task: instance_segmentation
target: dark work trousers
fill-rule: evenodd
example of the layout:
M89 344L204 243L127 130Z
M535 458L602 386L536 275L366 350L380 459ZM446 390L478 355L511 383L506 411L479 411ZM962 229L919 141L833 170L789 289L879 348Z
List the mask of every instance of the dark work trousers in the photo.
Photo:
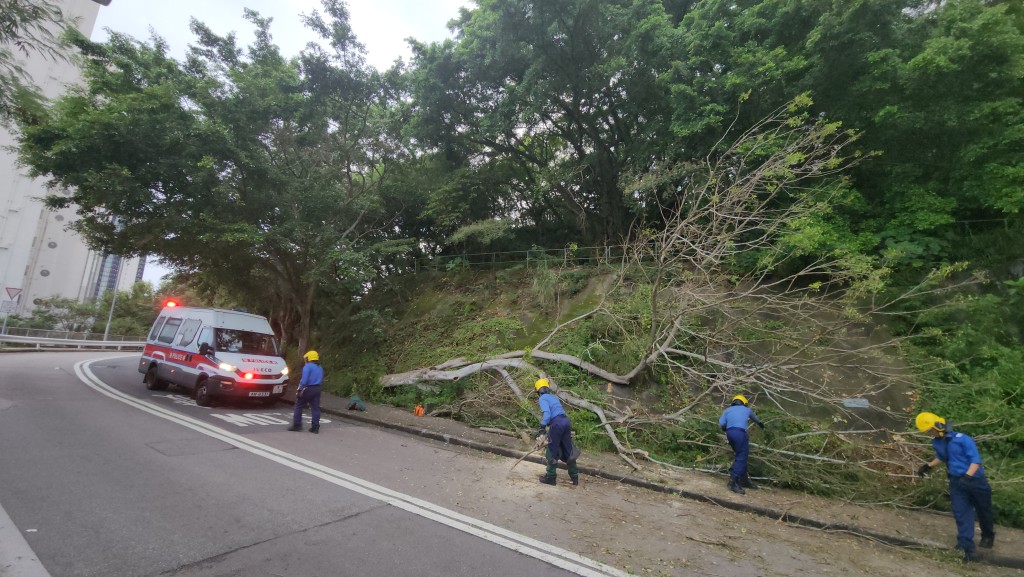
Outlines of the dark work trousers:
M293 425L297 427L301 426L302 412L307 403L311 409L311 425L314 429L319 427L320 411L321 385L303 387L296 399L293 412Z
M749 436L746 429L733 427L726 430L726 433L728 441L735 454L734 462L730 471L730 479L737 482L746 478L748 467L749 445Z
M994 519L992 509L992 490L986 478L979 476L973 478L965 476L949 476L949 487L952 509L957 527L957 547L968 553L973 553L975 549L974 539L975 523L975 513L977 513L982 537L994 537Z
M550 479L556 478L557 464L559 460L566 462L569 474L572 479L578 477L579 471L575 460L570 460L573 450L571 435L571 426L568 417L564 415L560 415L553 418L548 425L548 438L549 442L546 452L547 467L546 476Z

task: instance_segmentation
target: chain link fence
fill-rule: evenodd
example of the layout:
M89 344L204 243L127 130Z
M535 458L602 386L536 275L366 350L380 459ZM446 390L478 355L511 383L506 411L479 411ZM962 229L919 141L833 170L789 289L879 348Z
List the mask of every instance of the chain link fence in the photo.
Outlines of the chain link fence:
M527 268L542 266L559 266L563 267L580 266L597 266L620 263L631 245L611 245L587 247L569 246L559 249L552 249L535 247L528 250L496 252L466 253L420 257L413 260L412 266L417 273L422 270L443 271L464 268L509 268L521 265Z

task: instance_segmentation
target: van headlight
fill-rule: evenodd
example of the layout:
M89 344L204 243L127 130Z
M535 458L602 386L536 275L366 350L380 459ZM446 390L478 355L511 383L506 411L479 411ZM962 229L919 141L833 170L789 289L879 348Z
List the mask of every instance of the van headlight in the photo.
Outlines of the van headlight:
M282 375L286 375L290 372L289 371L288 367L286 367L282 369L281 373Z
M223 362L219 364L219 369L220 369L227 372L235 372L237 368L233 365L226 363Z

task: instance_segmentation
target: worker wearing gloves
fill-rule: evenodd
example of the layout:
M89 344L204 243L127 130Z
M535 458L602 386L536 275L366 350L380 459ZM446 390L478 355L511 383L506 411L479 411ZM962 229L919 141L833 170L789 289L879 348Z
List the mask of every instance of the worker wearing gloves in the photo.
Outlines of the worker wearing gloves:
M538 401L542 414L541 426L538 432L538 442L546 432L548 442L546 452L546 459L547 465L546 474L539 477L542 484L556 485L557 464L560 459L566 463L572 485L579 485L579 471L576 463L579 453L573 445L571 437L571 425L558 397L551 392L549 382L545 377L535 381L535 389L539 395Z
M957 548L963 550L965 563L977 560L974 541L975 519L977 513L981 531L980 547L991 548L994 543L994 519L992 509L992 490L986 478L980 455L973 439L964 433L953 431L944 418L929 412L922 412L916 418L915 424L919 431L930 433L933 437L932 444L936 457L918 469L918 475L923 476L942 461L946 464L952 510L957 527Z
M293 424L287 431L302 431L301 421L303 408L308 404L311 411L311 422L310 433L318 433L320 424L320 408L321 388L324 376L324 372L319 362L319 356L316 350L310 350L302 357L305 363L302 372L293 411Z
M735 458L730 473L728 488L732 491L739 494L745 494L744 488L757 488L749 478L748 467L749 446L748 423L750 419L764 430L764 425L758 418L752 409L748 408L748 400L742 395L736 395L732 400L730 406L725 409L719 420L720 427L726 434L729 443L735 454Z

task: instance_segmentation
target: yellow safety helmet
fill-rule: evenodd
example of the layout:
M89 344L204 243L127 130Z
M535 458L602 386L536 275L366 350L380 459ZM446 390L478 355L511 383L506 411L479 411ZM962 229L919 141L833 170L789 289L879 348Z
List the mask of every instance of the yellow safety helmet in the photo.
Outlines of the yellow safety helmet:
M535 383L535 390L539 391L541 389L550 386L549 381L545 378L539 378Z
M306 361L319 361L319 357L318 352L314 350L310 350L302 357Z
M746 397L742 395L737 395L732 398L732 401L740 401L744 406L748 406L748 401Z
M916 426L920 432L927 432L933 429L944 433L946 428L946 423L945 419L931 412L923 412L918 414L915 420Z

